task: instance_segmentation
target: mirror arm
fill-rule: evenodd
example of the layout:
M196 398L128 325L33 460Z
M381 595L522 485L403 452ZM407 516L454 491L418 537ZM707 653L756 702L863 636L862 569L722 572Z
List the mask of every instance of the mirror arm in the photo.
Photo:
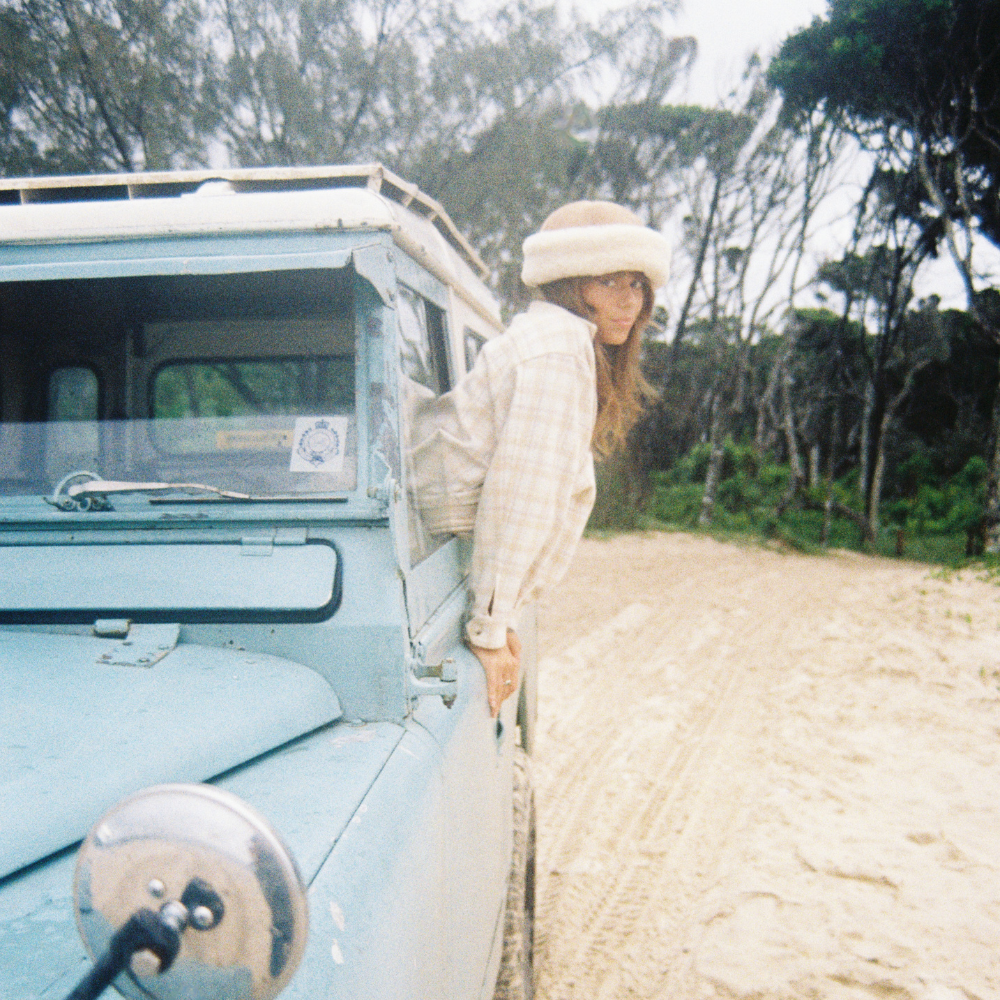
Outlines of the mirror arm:
M112 937L106 950L95 962L92 968L71 993L67 995L66 1000L94 1000L123 972L137 952L148 950L158 959L161 973L170 967L180 948L180 930L164 912L158 913L148 909L142 909L133 914Z

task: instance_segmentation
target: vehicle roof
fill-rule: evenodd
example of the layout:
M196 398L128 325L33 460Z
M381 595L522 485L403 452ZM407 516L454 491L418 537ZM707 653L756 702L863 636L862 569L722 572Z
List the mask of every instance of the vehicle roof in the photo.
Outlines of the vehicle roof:
M205 170L15 178L0 178L0 244L77 243L122 239L277 232L370 229L390 232L395 243L496 323L500 321L498 307L484 282L490 271L438 202L379 164L362 165L209 169Z

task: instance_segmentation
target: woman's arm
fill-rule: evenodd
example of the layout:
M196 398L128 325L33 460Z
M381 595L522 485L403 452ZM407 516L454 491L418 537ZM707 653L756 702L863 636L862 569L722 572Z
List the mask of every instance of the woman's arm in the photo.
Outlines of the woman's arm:
M550 585L563 574L583 530L593 499L592 463L590 445L596 408L594 381L586 356L565 352L551 352L515 364L504 389L508 398L496 400L496 412L506 413L483 486L475 526L471 584L474 598L473 616L466 629L471 645L501 650L520 606L539 586Z

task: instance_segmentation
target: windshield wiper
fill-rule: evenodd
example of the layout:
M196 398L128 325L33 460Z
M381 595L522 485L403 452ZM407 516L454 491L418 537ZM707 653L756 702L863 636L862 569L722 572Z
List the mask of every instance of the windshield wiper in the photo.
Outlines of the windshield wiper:
M42 498L48 503L64 511L104 511L113 510L108 497L141 494L149 495L151 504L220 502L233 500L255 502L308 502L323 501L348 502L345 495L281 495L251 495L204 484L179 482L108 481L91 472L82 470L71 473L62 479L51 496ZM185 497L167 497L166 494L189 494Z
M224 490L214 486L191 483L143 482L93 480L71 485L66 489L66 495L73 500L108 497L110 495L134 494L138 493L156 495L173 492L192 494L207 493L227 499L247 500L252 499L250 495L238 492Z
M208 485L191 483L107 481L92 473L81 471L66 476L56 487L51 497L45 497L46 502L64 511L91 511L112 510L108 496L131 494L146 494L155 496L167 493L207 494L229 500L252 500L249 495Z

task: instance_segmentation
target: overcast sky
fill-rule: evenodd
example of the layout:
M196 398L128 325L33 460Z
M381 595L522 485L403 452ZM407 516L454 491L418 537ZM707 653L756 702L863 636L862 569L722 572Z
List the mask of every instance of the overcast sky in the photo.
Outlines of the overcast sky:
M694 102L712 105L725 94L739 74L749 54L756 49L767 59L787 35L811 22L813 16L822 16L826 10L826 0L688 0L676 22L677 34L694 36L698 41L699 55L688 86L688 97Z
M728 91L737 78L750 52L758 50L766 59L788 34L810 23L813 17L825 15L826 0L688 0L674 23L677 35L692 35L698 40L699 54L686 93L676 95L694 103L713 105ZM625 6L616 0L562 0L568 6L572 6L585 15L594 17L607 10Z

